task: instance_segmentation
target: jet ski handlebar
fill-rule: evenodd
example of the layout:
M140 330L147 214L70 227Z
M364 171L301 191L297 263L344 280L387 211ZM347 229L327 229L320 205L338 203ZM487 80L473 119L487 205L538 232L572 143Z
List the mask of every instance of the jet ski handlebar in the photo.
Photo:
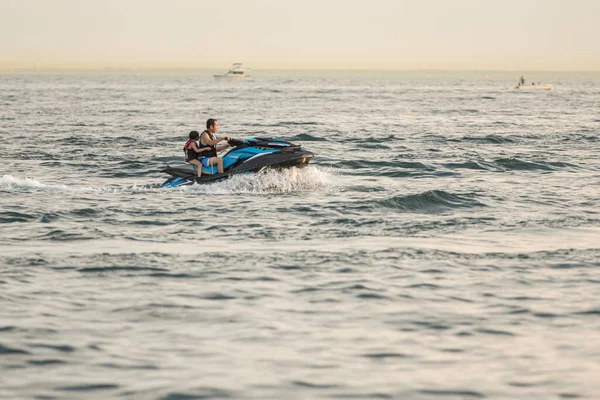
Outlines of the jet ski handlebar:
M228 144L233 147L237 147L243 145L245 141L236 139L231 138L231 139L227 141Z
M297 145L282 139L274 138L252 137L254 138L248 138L241 140L231 138L228 142L229 145L233 147L248 146L256 146L268 148L280 149L285 148L292 149L296 149L302 147L299 145Z

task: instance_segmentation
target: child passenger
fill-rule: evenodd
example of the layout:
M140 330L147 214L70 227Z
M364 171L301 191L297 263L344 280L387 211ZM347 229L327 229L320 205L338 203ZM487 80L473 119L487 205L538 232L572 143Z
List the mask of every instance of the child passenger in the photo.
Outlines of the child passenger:
M191 131L189 134L189 140L185 143L184 147L184 151L186 156L186 162L192 164L196 165L198 169L197 174L198 177L201 177L202 171L202 165L198 158L201 152L209 151L210 147L199 148L197 142L200 136L198 131Z

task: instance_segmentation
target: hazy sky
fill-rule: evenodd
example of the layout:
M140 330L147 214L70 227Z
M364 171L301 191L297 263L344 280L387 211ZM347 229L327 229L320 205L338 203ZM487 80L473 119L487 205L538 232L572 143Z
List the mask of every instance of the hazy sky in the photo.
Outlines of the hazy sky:
M39 67L125 67L226 68L235 60L254 68L439 69L578 70L600 70L600 0L265 0L0 0L0 68L31 67L34 63Z

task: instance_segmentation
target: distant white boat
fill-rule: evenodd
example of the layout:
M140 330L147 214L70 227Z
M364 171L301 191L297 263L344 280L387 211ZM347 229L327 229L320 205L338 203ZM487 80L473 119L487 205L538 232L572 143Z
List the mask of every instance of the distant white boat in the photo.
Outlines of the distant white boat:
M526 79L525 76L521 76L515 89L522 90L530 91L535 90L553 90L553 86L550 84L546 84L542 85L538 83L537 86L534 81L530 84L526 83Z
M535 90L553 90L553 85L549 84L543 84L545 85L538 84L524 85L518 84L515 88L515 89L522 90L530 91Z
M221 74L214 74L214 78L218 80L251 80L251 75L250 70L244 67L243 67L242 63L233 63L232 66L227 73Z

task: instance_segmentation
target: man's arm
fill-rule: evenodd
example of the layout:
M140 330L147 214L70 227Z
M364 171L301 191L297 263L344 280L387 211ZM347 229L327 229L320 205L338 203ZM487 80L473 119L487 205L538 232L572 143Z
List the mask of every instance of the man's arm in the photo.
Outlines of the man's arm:
M217 144L222 141L226 140L230 140L231 138L227 136L221 137L211 141L207 133L203 133L201 137L201 144L207 145L211 145L212 146Z
M210 148L208 147L197 147L195 143L192 143L191 148L197 153L198 153L210 150Z
M203 146L211 145L211 141L207 133L202 133L201 137L200 138L200 145Z

